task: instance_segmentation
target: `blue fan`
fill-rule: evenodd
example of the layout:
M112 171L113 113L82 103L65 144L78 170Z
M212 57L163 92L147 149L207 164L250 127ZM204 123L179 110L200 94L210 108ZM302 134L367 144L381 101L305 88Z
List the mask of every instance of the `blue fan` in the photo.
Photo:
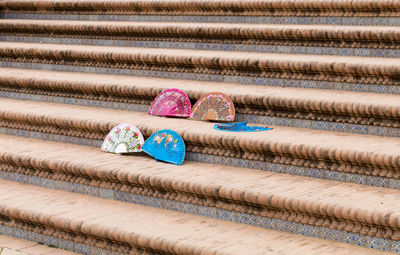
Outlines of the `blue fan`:
M142 150L153 157L158 160L163 161L174 164L179 165L183 163L185 156L185 145L183 140L179 134L174 131L170 130L160 130L150 136L146 141L142 147Z
M214 125L214 129L221 131L236 132L257 132L261 131L272 130L272 128L268 128L255 126L247 126L247 122L237 122L237 123L217 124Z

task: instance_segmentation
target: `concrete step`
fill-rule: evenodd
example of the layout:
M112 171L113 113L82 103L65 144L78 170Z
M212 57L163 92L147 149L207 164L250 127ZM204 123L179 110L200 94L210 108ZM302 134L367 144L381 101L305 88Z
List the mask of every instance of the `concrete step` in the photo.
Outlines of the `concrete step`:
M250 85L241 85L233 83L223 83L124 76L82 73L57 72L40 70L0 68L0 96L9 98L69 104L146 112L154 98L163 90L169 88L177 88L185 91L193 103L205 93L213 91L220 91L229 96L234 102L237 114L236 120L263 124L306 128L383 136L400 137L400 104L399 95L381 94L297 88L286 88Z
M111 250L117 254L165 253L170 254L305 254L347 254L351 253L366 254L386 254L370 249L362 248L285 233L244 225L159 209L130 204L61 191L56 191L34 186L18 184L1 180L0 191L0 221L4 228L14 229L16 233L26 233L28 237L38 237L56 243L58 247L79 247L87 254L99 254L103 249Z
M206 50L248 51L253 52L330 55L365 56L372 57L389 57L393 58L400 57L400 46L398 42L400 35L400 28L393 26L348 26L326 25L297 25L235 24L202 23L138 22L48 20L0 20L0 27L1 37L3 41L69 44L84 44L108 46L121 46L159 48L172 48Z
M2 18L33 19L96 20L129 21L196 22L248 23L287 24L324 24L347 25L385 25L394 26L400 24L399 14L400 6L398 2L394 0L385 1L377 0L362 1L330 0L263 0L257 1L251 0L237 1L233 0L221 1L215 0L199 1L195 0L187 1L182 0L178 1L171 0L165 1L115 1L111 3L106 0L81 1L78 3L73 0L50 0L45 1L33 0L16 1L12 0L3 0L0 4Z
M41 69L60 71L72 71L144 76L225 82L246 83L286 87L302 87L372 92L399 93L399 87L400 59L395 58L359 57L292 54L254 53L249 52L245 54L238 52L147 48L125 47L111 47L80 45L46 44L6 42L0 42L0 65L4 67L11 67Z
M400 145L400 139L396 138L356 135L323 131L318 131L298 128L276 127L270 131L264 132L242 133L223 132L212 129L213 123L151 116L146 113L47 103L7 99L1 98L0 102L1 106L0 113L0 132L3 133L99 147L106 134L115 126L120 123L131 123L137 126L146 138L159 129L172 129L179 133L183 138L186 144L187 158L197 161L245 167L278 172L283 172L314 177L388 187L398 189L400 156L397 149Z
M0 178L18 182L79 193L159 208L228 221L348 243L361 246L392 251L400 251L400 238L399 221L397 213L400 209L400 191L332 181L251 170L250 169L211 165L189 161L180 166L157 162L153 159L140 153L135 155L125 156L104 153L95 148L0 135Z

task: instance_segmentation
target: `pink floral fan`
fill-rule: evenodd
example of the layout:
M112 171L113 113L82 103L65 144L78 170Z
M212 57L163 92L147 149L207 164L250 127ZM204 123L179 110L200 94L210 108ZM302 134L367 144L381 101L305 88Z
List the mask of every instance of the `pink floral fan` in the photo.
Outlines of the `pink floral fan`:
M182 91L178 89L173 88L171 89L167 89L161 92L156 98L153 102L148 112L151 115L163 116L184 117L189 117L191 113L191 104L189 99L187 95Z

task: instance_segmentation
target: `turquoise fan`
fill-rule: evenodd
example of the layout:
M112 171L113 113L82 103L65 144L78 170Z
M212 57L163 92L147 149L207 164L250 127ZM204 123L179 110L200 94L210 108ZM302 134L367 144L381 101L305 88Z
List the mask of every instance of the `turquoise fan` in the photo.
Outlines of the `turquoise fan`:
M183 140L179 134L174 131L170 130L160 130L153 134L148 138L143 146L143 151L152 156L156 159L159 160L178 165L180 165L183 163L185 156L185 145Z
M119 124L111 130L105 139L102 145L101 150L105 152L117 153L118 154L134 152L141 152L143 144L144 144L144 140L143 136L138 128L133 125L127 124Z

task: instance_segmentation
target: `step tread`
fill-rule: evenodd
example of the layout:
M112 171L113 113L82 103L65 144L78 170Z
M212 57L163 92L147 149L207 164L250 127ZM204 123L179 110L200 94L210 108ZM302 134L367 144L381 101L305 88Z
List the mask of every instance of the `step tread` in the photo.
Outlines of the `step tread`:
M13 54L22 51L31 55L40 54L41 51L52 52L75 53L69 56L78 56L78 54L90 54L93 58L98 54L107 54L107 56L115 55L116 57L124 56L128 57L139 56L165 56L161 59L168 61L176 61L181 58L191 60L195 64L203 65L202 60L209 59L207 60L219 59L219 63L226 65L223 60L238 61L261 61L261 63L274 63L278 64L289 63L296 66L296 63L312 64L317 69L322 65L327 65L334 64L338 72L353 72L349 69L353 66L369 68L394 68L400 65L400 59L394 58L372 57L346 56L320 55L294 54L272 53L267 53L247 52L244 55L243 52L225 51L192 50L188 49L175 49L155 48L104 46L83 45L61 44L28 43L18 42L0 42L0 50L5 51L12 50ZM152 61L159 61L155 59Z
M166 118L148 115L147 113L68 105L40 102L26 101L2 98L1 97L0 102L1 107L0 114L0 119L11 119L16 118L20 120L47 123L53 123L60 122L56 125L60 125L63 120L68 120L68 125L76 125L89 130L95 126L99 128L105 125L109 128L120 123L131 123L142 128L147 128L154 132L161 129L171 129L176 131L184 137L190 138L194 136L209 139L206 137L223 139L227 146L230 140L237 148L252 148L255 150L271 145L281 144L283 146L289 146L294 150L297 145L304 145L304 148L309 150L312 147L323 149L327 149L331 153L350 152L350 156L358 152L363 153L375 161L378 157L381 160L387 160L386 156L393 156L393 163L400 156L398 149L400 146L400 138L378 137L366 135L361 135L287 127L276 127L272 130L263 132L237 133L229 132L224 132L213 129L214 123L199 121L194 121L186 119ZM292 151L296 154L301 152ZM380 158L383 155L386 157Z
M133 28L137 27L146 28L166 28L171 27L194 28L220 28L225 30L244 29L255 29L253 30L261 29L266 32L270 29L303 30L310 30L314 31L319 30L329 32L341 32L339 31L356 33L356 31L363 32L374 32L379 31L388 32L400 32L400 27L396 26L374 26L360 25L356 26L344 25L314 24L310 25L306 24L302 25L298 24L250 24L236 23L232 24L220 23L201 23L179 22L147 22L143 21L139 22L127 21L101 21L79 20L40 20L18 19L1 19L0 24L12 24L19 25L26 24L38 26L60 26L71 27L80 25L91 26L104 26L104 28L117 27L126 27Z
M390 189L326 180L241 168L187 161L183 165L179 166L158 162L147 156L141 154L125 156L101 152L98 148L44 141L4 135L0 135L0 162L28 162L27 167L33 165L38 167L43 166L49 167L54 171L69 171L74 174L78 173L86 176L126 182L158 188L214 197L286 210L293 210L306 213L327 215L352 221L373 224L382 224L381 219L391 215L386 224L398 228L396 219L400 217L400 191Z
M226 222L175 212L91 197L87 196L4 181L0 181L0 213L6 215L65 229L69 229L89 235L99 236L109 238L126 243L137 244L146 247L161 249L180 254L190 251L194 253L202 251L208 254L215 252L222 254L282 254L282 251L286 254L348 254L353 251L362 254L385 254L381 252L320 240L234 223Z
M315 89L283 87L251 85L247 85L232 83L222 83L187 80L127 76L68 72L62 72L41 70L6 68L0 68L0 78L4 84L16 84L28 88L75 91L80 93L91 92L99 92L115 94L126 96L147 96L156 97L161 90L169 88L177 88L186 92L190 98L197 99L203 94L213 91L219 91L227 95L236 103L260 106L278 106L292 108L303 107L311 109L338 112L373 114L400 118L400 95L383 94ZM379 110L372 111L370 107L379 107Z

